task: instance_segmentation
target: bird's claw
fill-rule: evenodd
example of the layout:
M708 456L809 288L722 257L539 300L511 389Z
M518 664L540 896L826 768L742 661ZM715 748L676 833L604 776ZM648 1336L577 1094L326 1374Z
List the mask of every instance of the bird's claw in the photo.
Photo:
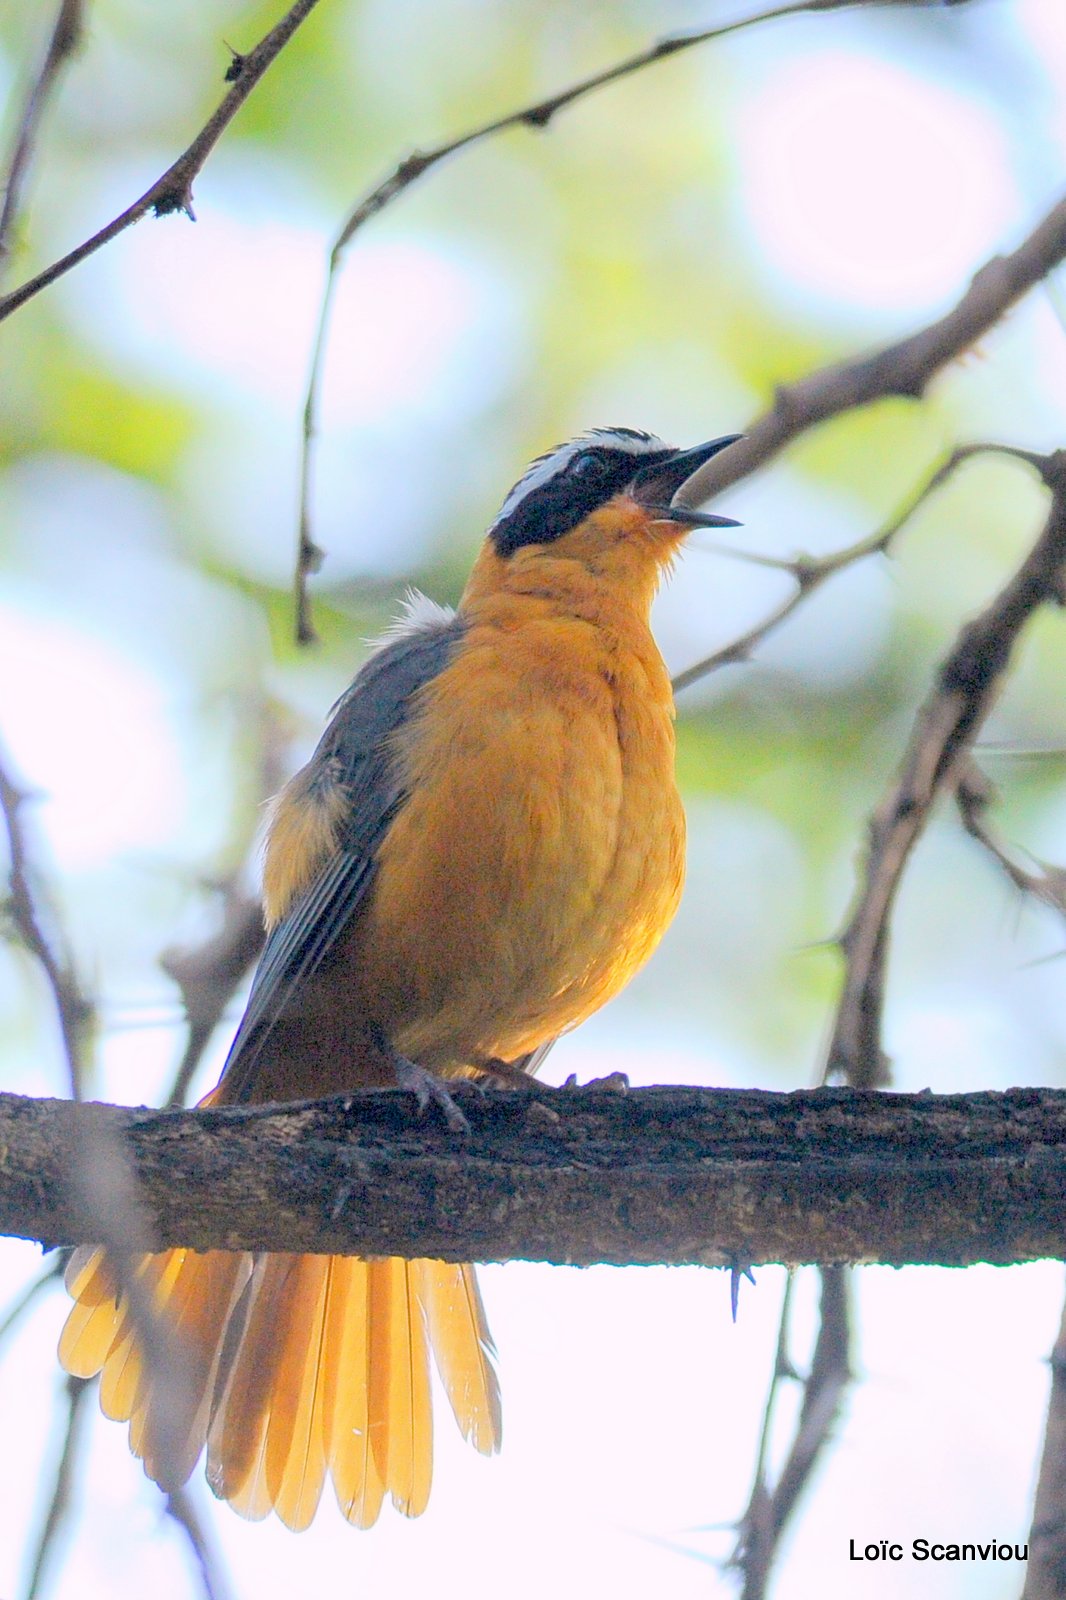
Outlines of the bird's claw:
M424 1114L430 1103L437 1104L450 1128L455 1133L469 1133L470 1123L443 1083L436 1075L405 1057L397 1055L394 1059L394 1070L398 1087L415 1095L420 1114Z
M589 1080L582 1084L578 1083L576 1074L571 1073L561 1087L565 1089L599 1089L622 1093L628 1092L631 1086L628 1075L622 1071L614 1071L601 1077Z
M733 1256L730 1262L730 1300L732 1321L735 1325L737 1320L740 1286L742 1280L747 1279L753 1286L756 1281L751 1262L745 1258Z

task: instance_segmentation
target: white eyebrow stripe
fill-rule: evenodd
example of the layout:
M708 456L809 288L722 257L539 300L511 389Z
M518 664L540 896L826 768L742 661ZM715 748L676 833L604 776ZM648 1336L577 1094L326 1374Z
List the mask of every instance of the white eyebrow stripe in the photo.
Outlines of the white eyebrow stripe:
M555 449L548 455L534 463L508 494L492 526L493 529L508 518L528 495L535 492L568 467L576 456L589 448L600 447L628 453L635 457L670 449L662 440L653 435L634 435L612 429L592 429Z

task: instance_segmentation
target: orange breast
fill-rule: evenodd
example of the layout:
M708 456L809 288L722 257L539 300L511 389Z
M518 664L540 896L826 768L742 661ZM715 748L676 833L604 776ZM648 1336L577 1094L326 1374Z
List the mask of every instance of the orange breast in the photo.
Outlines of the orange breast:
M404 728L400 749L411 793L381 848L376 885L352 953L359 1004L384 1025L399 1050L428 1067L448 1072L487 1054L512 1059L581 1021L614 994L651 954L676 908L683 876L684 820L674 781L673 706L665 668L643 619L629 609L609 622L555 606L542 589L538 595L498 593L470 610L471 628L459 657L424 691L418 715Z

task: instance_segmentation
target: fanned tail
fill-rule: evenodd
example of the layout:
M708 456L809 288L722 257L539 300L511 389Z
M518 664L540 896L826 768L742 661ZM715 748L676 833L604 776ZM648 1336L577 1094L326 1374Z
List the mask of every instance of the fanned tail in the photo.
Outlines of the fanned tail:
M499 1385L495 1365L496 1351L488 1329L474 1267L425 1260L410 1264L421 1270L421 1300L426 1310L429 1341L459 1429L481 1454L498 1452L502 1439L502 1417Z
M178 1342L196 1405L169 1460L163 1461L152 1427L154 1378L146 1368L127 1308L102 1252L83 1248L72 1256L65 1280L75 1301L61 1335L59 1353L66 1370L86 1378L101 1373L101 1407L109 1417L130 1422L130 1444L152 1478L185 1481L206 1443L211 1489L246 1518L262 1518L272 1510L294 1531L310 1525L329 1473L344 1517L358 1527L372 1526L387 1493L404 1515L418 1516L428 1501L432 1467L432 1425L428 1354L432 1351L460 1431L485 1455L500 1448L500 1400L491 1344L473 1268L436 1262L174 1250L141 1258L135 1269Z

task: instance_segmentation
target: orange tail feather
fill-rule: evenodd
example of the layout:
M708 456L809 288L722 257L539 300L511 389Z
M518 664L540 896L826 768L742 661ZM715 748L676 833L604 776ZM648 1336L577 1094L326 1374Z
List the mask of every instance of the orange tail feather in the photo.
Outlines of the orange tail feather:
M482 1454L498 1450L501 1431L499 1393L490 1342L473 1268L430 1262L173 1250L142 1258L138 1268L183 1352L198 1404L179 1462L162 1462L152 1441L152 1375L146 1371L128 1313L101 1251L75 1251L65 1279L75 1301L60 1338L59 1357L68 1371L87 1377L102 1373L101 1404L107 1415L130 1422L130 1442L151 1477L188 1476L206 1441L211 1489L244 1516L258 1519L272 1510L292 1529L304 1529L314 1516L328 1472L345 1519L362 1528L374 1524L386 1492L404 1515L417 1516L427 1504L433 1462L428 1353L432 1350L459 1428Z

